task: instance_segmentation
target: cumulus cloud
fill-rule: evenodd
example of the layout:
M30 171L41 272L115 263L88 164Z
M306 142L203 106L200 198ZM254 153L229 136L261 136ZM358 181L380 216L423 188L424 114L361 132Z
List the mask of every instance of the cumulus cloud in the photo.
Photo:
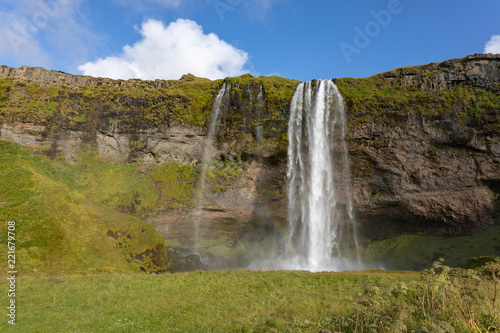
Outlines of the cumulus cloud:
M485 44L484 53L487 53L500 54L500 35L493 35L489 41Z
M192 20L180 19L166 26L160 21L149 19L143 23L139 31L143 38L131 46L127 45L123 47L123 52L118 56L112 56L85 63L77 68L85 75L107 77L118 79L138 78L143 79L178 79L184 74L191 73L197 76L215 79L240 75L249 71L244 68L248 60L248 54L223 41L214 33L204 34L202 27Z

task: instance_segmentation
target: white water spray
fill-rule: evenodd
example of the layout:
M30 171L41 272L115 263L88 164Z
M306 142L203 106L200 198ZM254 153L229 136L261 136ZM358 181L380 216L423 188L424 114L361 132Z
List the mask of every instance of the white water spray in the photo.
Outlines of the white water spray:
M314 84L309 82L299 85L291 102L288 136L289 140L288 153L288 209L289 245L285 260L280 263L279 268L318 271L336 271L360 268L360 258L357 250L358 242L355 227L350 185L350 173L347 148L345 140L345 129L346 121L342 97L333 81L319 81ZM351 241L356 250L356 259L348 258L345 241Z

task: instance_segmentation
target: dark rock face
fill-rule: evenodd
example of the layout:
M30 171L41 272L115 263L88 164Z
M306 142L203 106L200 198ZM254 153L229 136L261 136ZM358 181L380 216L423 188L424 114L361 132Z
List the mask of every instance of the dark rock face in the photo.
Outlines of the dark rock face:
M402 95L411 91L416 97L404 101L376 96L376 101L358 100L349 90L343 89L349 119L347 135L352 169L352 188L360 224L368 230L381 231L386 224L403 231L423 231L442 234L476 232L491 224L500 191L500 111L499 104L483 102L481 92L498 97L500 93L500 55L473 55L461 59L397 69L367 79L353 79L360 85L374 81L373 89L392 89ZM286 138L288 111L291 96L281 97L278 88L233 83L230 97L217 125L217 140L212 152L220 161L241 160L250 166L222 192L210 194L213 209L201 212L211 229L221 228L219 233L237 239L253 230L256 239L286 224ZM141 163L187 162L201 159L207 129L161 120L161 125L155 125L154 117L141 117L141 110L154 107L158 101L147 100L147 95L144 100L113 100L97 115L91 112L97 107L89 107L86 123L60 126L55 136L47 136L56 123L26 122L7 119L0 124L0 137L31 146L52 147L72 162L76 149L87 140L95 142L101 154ZM118 81L77 76L35 68L12 69L4 66L0 68L0 77L13 79L17 82L33 82L43 86L67 86L74 91L86 86L110 85L115 87L140 85L139 80ZM195 210L183 211L167 211L148 219L167 239L188 230ZM185 96L167 96L159 102L172 108L190 103ZM200 261L187 253L178 253L179 258L189 258L187 265L200 268ZM160 88L178 84L170 81L150 81L146 85ZM431 98L433 92L447 94L442 106ZM268 96L273 93L280 97L270 102ZM203 109L208 113L212 102L207 102ZM256 103L260 93L264 96L262 104ZM364 107L365 102L371 102L374 109ZM82 104L82 100L73 100L74 104ZM163 108L156 113L163 117ZM465 90L469 95L457 95Z
M480 54L433 64L397 69L377 76L382 78L381 84L403 91L444 92L452 96L449 109L433 113L432 105L424 112L422 102L410 104L407 113L394 118L382 111L373 118L373 122L352 126L349 132L355 199L363 219L391 220L402 226L438 233L459 233L479 231L491 223L491 217L496 215L494 206L498 199L498 185L500 181L500 110L498 100L500 92L500 56ZM456 96L461 93L468 88L474 98L486 92L497 102L490 107L475 109L475 103ZM356 120L356 114L349 119ZM477 113L470 112L480 109Z
M412 118L394 127L372 124L355 131L350 137L354 170L354 196L357 207L363 212L369 214L381 214L412 227L422 228L437 233L455 233L477 231L491 223L491 218L494 212L492 190L485 184L496 184L500 177L500 168L498 156L494 152L497 145L491 144L480 150L471 146L478 138L471 128L466 127L455 136L447 132L440 122L433 123L422 118ZM454 122L453 126L460 126Z
M19 68L12 68L4 65L0 67L0 78L8 78L12 79L16 82L33 83L43 87L54 86L62 86L67 87L70 89L76 89L86 87L106 85L111 85L118 87L134 86L139 82L147 82L148 85L163 88L172 85L173 80L166 80L144 81L138 79L120 80L115 80L107 78L96 78L88 76L68 74L60 71L50 70L46 70L40 67L34 67L22 66ZM184 78L189 79L190 77Z
M415 87L422 90L441 90L459 85L462 85L479 89L499 91L500 73L498 66L500 61L499 55L491 54L475 54L459 59L454 59L439 63L433 63L421 66L414 66L397 69L382 74L389 85L400 85L404 87Z

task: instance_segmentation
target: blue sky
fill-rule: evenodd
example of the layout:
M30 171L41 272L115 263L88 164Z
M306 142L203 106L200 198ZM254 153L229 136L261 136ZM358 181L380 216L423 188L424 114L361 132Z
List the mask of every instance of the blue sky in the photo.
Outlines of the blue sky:
M188 72L213 79L249 73L256 75L278 75L303 81L344 77L364 77L398 67L436 62L482 52L500 53L500 0L467 1L395 0L319 0L309 1L287 0L80 0L3 0L0 5L0 64L16 67L23 65L38 66L72 73L116 78L175 79Z

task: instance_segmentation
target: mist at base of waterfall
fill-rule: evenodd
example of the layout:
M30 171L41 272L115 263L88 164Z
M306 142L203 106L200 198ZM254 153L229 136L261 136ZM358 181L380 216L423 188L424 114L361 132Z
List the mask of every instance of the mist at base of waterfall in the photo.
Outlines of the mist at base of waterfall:
M283 232L285 242L281 250L274 249L257 257L262 259L253 260L248 268L268 270L307 270L312 272L353 270L363 268L359 251L359 245L351 193L351 178L348 151L345 136L346 118L342 96L332 80L302 83L298 86L291 101L288 131L287 173L288 185L288 221L287 230Z

